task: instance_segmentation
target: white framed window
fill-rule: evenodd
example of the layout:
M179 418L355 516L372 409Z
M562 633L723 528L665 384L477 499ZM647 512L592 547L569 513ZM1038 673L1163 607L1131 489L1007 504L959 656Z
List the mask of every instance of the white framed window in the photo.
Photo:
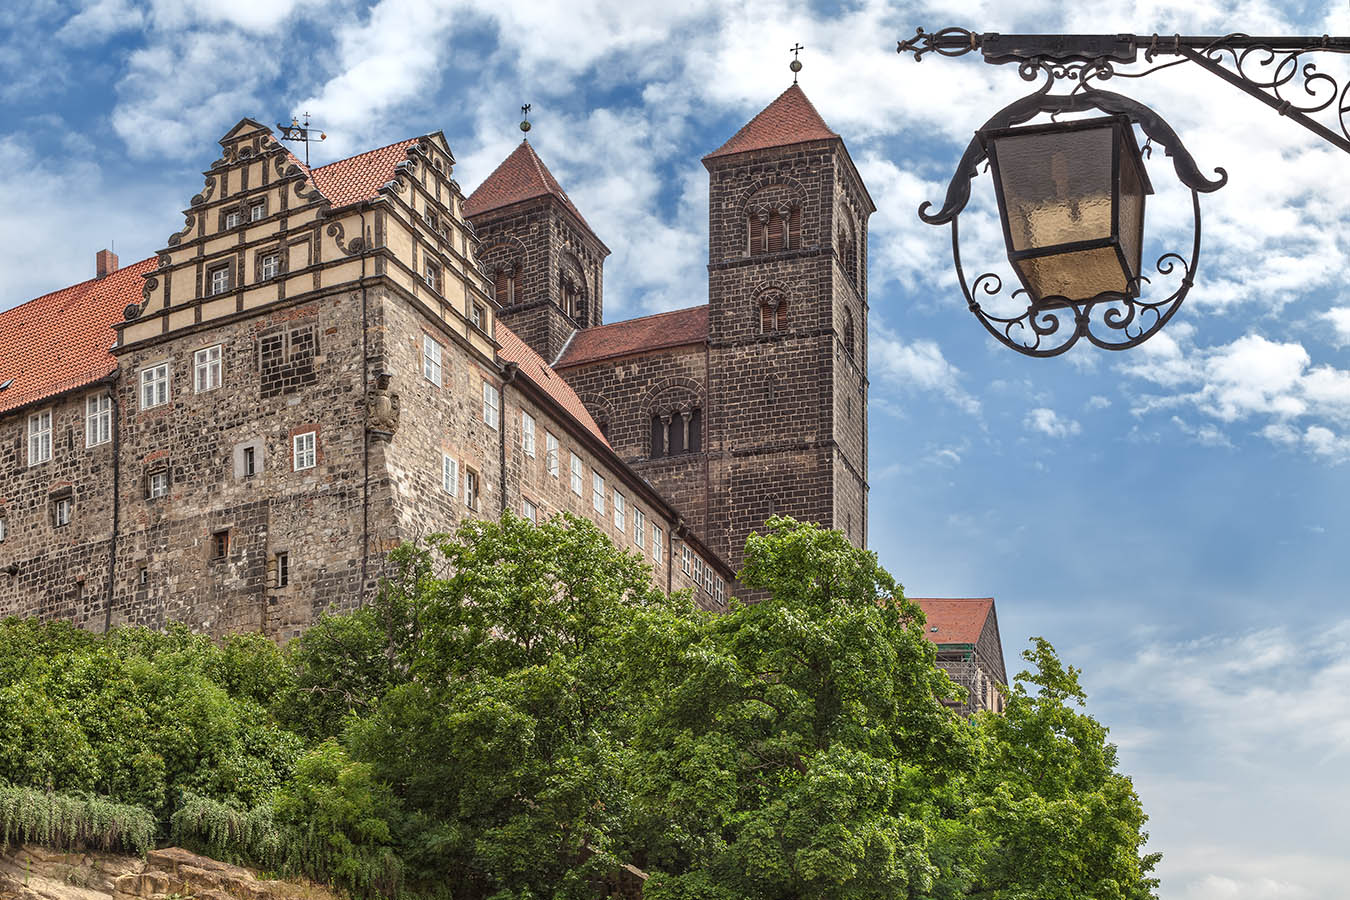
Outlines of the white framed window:
M443 491L453 497L458 496L459 478L459 469L458 460L447 454L442 453L442 487Z
M265 217L266 209L266 205L264 201L253 202L249 209L251 222L256 222Z
M443 366L443 347L429 335L423 334L423 365L422 370L425 379L438 386L442 386Z
M141 371L140 386L140 403L142 410L166 404L169 398L170 378L169 363L165 362L145 368Z
M593 471L593 507L595 511L603 515L605 511L605 484L604 479L599 472Z
M440 276L441 272L440 267L436 264L428 261L425 265L424 274L424 280L428 287L439 292L441 280Z
M100 394L86 398L86 446L91 447L111 441L112 421L112 397L108 394Z
M58 527L69 525L73 512L73 499L69 497L65 497L55 500L53 508L53 524Z
M713 596L715 601L720 605L724 604L725 590L725 582L719 577L715 579Z
M194 392L200 393L219 388L222 382L222 368L221 345L217 344L194 352Z
M471 322L477 328L482 329L485 327L486 317L486 312L484 307L480 304L476 303L472 303L470 316Z
M209 295L215 295L227 292L230 287L230 270L228 265L221 265L208 270L209 290Z
M30 466L48 461L52 458L52 410L46 410L29 416L28 423L28 462Z
M316 463L316 432L310 431L293 436L293 469L297 471L315 467Z
M479 492L479 477L477 473L472 470L466 469L464 475L465 497L465 502L467 507L472 510L477 510L478 506Z
M537 507L533 502L526 498L522 498L522 516L532 524L537 524Z
M262 256L259 263L259 275L261 280L269 280L274 278L279 274L280 268L280 257L279 253L273 252Z
M614 524L616 528L621 535L626 532L626 511L625 500L622 494L616 488L613 492L613 508Z
M570 460L571 490L578 497L582 496L583 488L582 465L582 460L575 453L571 453Z
M241 223L242 219L240 212L236 210L232 210L225 215L224 226L227 229L238 227Z
M660 526L653 523L651 531L651 550L654 561L659 564L663 561L663 530Z
M489 382L483 381L483 417L485 424L495 429L499 424L499 411L500 397L498 389Z
M635 507L633 511L634 524L633 541L634 545L641 551L645 549L646 538L645 540L646 530L645 515L643 511Z
M559 474L559 443L557 438L550 432L546 432L546 470L548 475L556 478Z
M687 544L681 544L681 571L687 576L692 574L692 554Z
M6 520L0 517L0 542L2 542L6 539L7 531Z
M535 422L534 418L522 409L521 416L522 442L522 450L527 457L532 458L536 457Z
M149 476L147 487L147 494L148 498L153 499L161 498L167 496L169 492L169 476L168 471L160 471L152 472Z
M693 562L693 579L697 587L702 588L704 584L704 564L702 558L694 555Z
M276 553L276 585L278 588L287 587L289 584L289 553L284 551Z

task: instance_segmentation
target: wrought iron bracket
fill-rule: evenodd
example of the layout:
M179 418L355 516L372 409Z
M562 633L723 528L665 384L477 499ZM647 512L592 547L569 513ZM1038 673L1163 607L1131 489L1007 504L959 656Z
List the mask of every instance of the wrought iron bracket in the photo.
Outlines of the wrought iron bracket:
M979 51L990 64L1016 64L1023 78L1031 80L1044 71L1054 80L1065 78L1085 84L1090 79L1104 80L1113 77L1138 77L1188 61L1219 77L1342 150L1350 153L1350 81L1343 82L1317 69L1316 53L1350 54L1350 36L1254 36L1238 33L1216 36L1118 34L1114 35L976 33L962 28L946 28L931 33L919 28L911 39L897 41L897 53L911 53L918 62L928 53L955 57ZM1125 71L1122 67L1140 63L1141 52L1144 64L1153 66L1143 71ZM1176 58L1154 66L1154 61L1167 56Z

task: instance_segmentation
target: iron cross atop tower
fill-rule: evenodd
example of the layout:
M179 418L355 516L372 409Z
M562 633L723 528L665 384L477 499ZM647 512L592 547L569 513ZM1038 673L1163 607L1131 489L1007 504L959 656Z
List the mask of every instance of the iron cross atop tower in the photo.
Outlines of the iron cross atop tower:
M793 73L793 84L798 84L798 74L801 70L803 65L799 59L799 52L805 48L797 42L791 50L794 54L794 58L790 64L790 69Z

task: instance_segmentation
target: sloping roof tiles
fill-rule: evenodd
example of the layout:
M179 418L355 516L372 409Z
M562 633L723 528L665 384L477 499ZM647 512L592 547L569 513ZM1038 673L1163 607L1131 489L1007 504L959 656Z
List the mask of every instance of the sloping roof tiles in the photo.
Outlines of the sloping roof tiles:
M395 165L407 158L406 149L417 143L420 138L411 138L312 169L310 173L316 188L337 208L375 197L379 188L393 178Z
M577 333L554 366L559 369L576 366L625 355L703 342L708 339L709 305L704 305L628 320L583 330Z
M594 436L608 446L607 440L573 389L554 371L548 366L542 358L513 332L498 320L496 327L496 336L500 346L499 354L502 359L517 364L521 373L545 392Z
M12 378L10 385L0 392L0 413L97 381L117 369L116 360L109 351L116 338L112 326L123 319L125 307L141 301L145 275L156 267L155 257L125 266L101 279L92 279L39 297L0 313L0 385Z
M993 598L907 598L922 609L928 621L924 628L925 635L933 644L976 644L979 639L994 603Z
M585 225L585 220L527 140L523 140L511 154L470 194L464 205L464 214L470 218L520 202L546 196L554 196Z
M756 150L785 146L810 141L840 137L829 128L800 87L794 84L752 119L718 149L704 157L705 160Z

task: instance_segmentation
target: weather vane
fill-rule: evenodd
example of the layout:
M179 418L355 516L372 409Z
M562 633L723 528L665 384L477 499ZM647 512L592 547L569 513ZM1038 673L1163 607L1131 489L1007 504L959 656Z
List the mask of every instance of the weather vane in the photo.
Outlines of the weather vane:
M802 69L803 65L798 57L801 50L805 49L799 42L794 47L789 49L794 53L794 58L790 64L789 68L793 73L793 84L798 84L798 74Z
M531 109L531 104L525 104L521 106L522 120L519 125L520 130L524 133L528 133L531 128L531 124L528 119L528 115Z
M280 139L286 141L304 143L305 147L305 164L307 168L310 164L309 153L309 143L326 140L326 133L320 132L317 138L310 137L310 114L305 112L303 124L294 115L290 125L276 124L281 133Z

